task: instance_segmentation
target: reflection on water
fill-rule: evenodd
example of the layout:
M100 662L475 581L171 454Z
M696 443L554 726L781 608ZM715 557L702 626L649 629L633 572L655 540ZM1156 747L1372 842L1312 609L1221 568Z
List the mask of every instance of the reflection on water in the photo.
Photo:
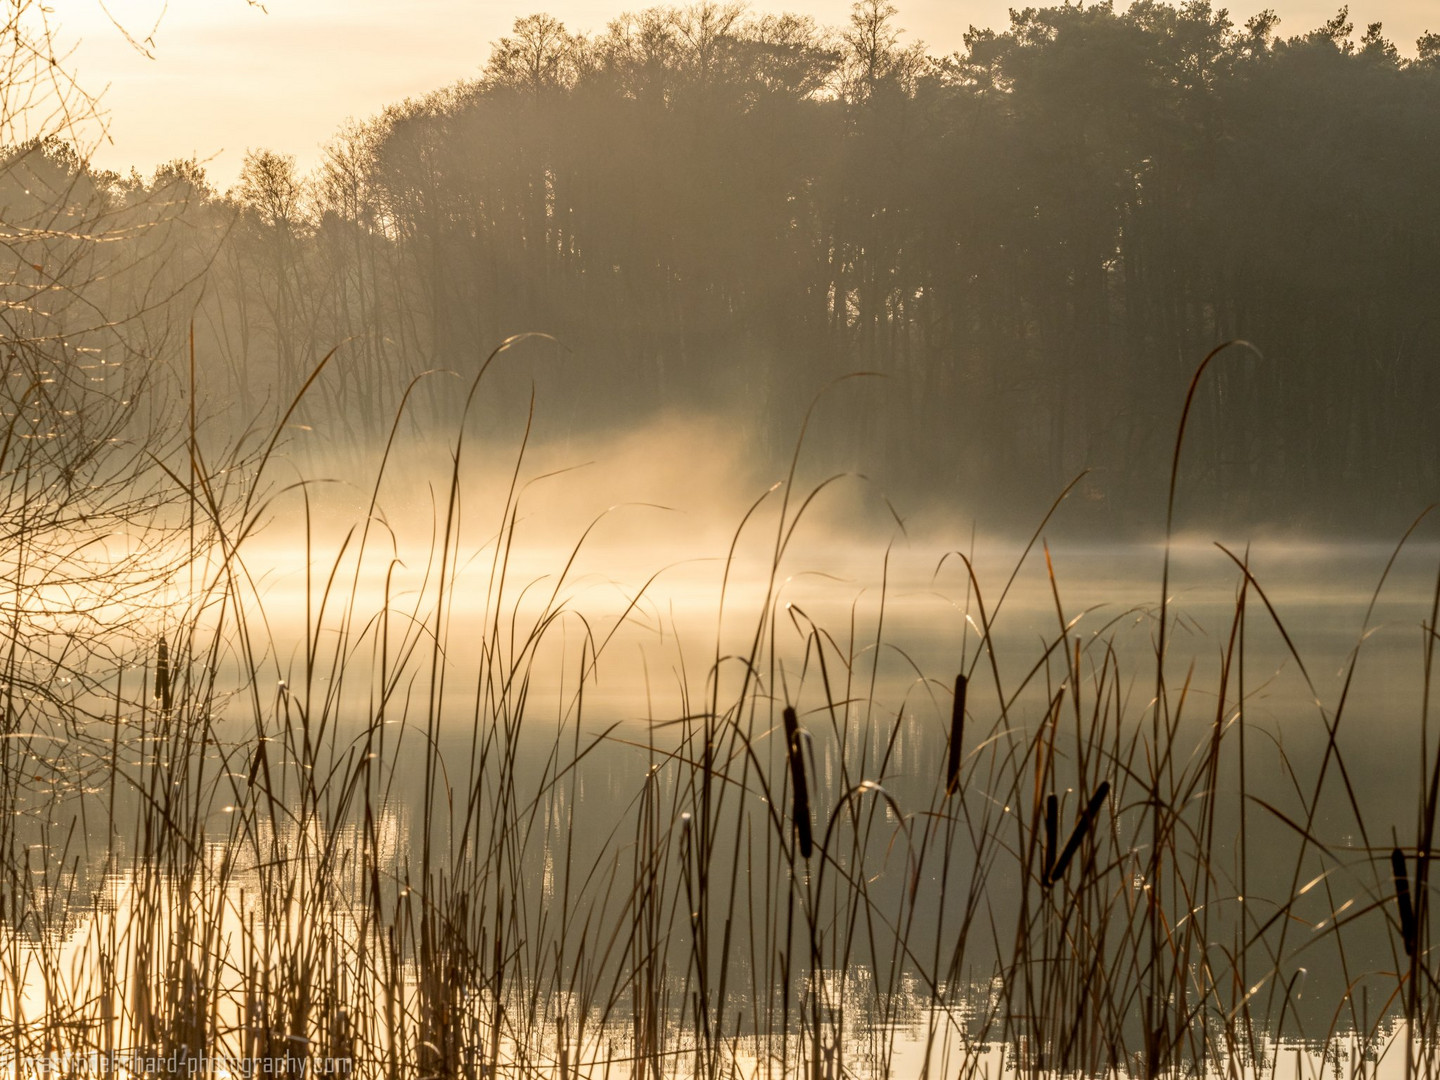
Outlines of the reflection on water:
M8 873L0 1017L23 1055L151 1049L272 1061L294 1050L409 1073L597 1075L998 1075L1008 1070L1082 1072L1184 1060L1210 1071L1403 1074L1409 965L1400 938L1389 852L1401 846L1416 876L1416 825L1440 742L1427 728L1427 636L1438 551L1407 549L1367 615L1388 548L1258 545L1247 554L1255 585L1215 546L1176 547L1162 695L1157 709L1160 548L1059 546L1033 552L1010 582L1018 551L997 541L978 545L970 581L963 560L913 536L886 552L822 528L772 574L772 534L742 543L737 559L676 563L648 581L654 550L595 537L561 578L570 551L514 547L304 547L271 536L247 550L245 581L199 611L192 636L174 644L178 706L158 707L149 642L134 641L130 689L96 680L84 725L11 733ZM779 724L782 705L795 705L818 854L807 862L795 849L792 751ZM955 674L969 674L961 789L944 792ZM1079 811L1104 781L1110 792L1087 834ZM1073 832L1075 859L1052 884L1046 870Z

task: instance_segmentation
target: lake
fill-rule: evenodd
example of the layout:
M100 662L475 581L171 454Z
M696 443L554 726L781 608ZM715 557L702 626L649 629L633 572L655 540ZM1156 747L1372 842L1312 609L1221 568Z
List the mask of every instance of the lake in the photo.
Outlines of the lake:
M159 621L115 631L79 665L56 642L30 658L33 690L9 726L4 1021L16 1063L146 1056L241 1073L301 1060L370 1075L880 1075L1041 1073L1288 1068L1405 1075L1407 1047L1423 1067L1431 1043L1406 1037L1405 1018L1431 1016L1405 948L1426 949L1427 893L1416 862L1439 741L1428 728L1429 652L1440 547L1407 544L1375 595L1395 545L1264 539L1220 547L1185 536L1172 546L1162 683L1156 675L1164 546L1058 536L1047 546L928 522L888 534L817 504L791 533L798 498L780 519L783 490L764 500L738 535L716 525L726 507L676 533L666 513L638 506L605 518L577 549L563 497L526 516L487 503L446 516L422 509L371 520L344 499L314 504L310 532L293 504L226 559L222 545L171 582ZM953 786L949 767L957 673L969 676ZM1391 850L1400 848L1412 928L1403 925Z

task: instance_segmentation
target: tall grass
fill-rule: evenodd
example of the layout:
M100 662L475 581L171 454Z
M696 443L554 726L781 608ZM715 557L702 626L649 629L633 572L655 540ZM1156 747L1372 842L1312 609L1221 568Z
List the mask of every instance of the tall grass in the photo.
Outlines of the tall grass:
M885 588L873 617L821 626L788 597L786 581L804 521L827 484L801 491L796 467L743 518L727 556L712 663L637 722L595 721L593 696L619 631L578 609L575 573L589 529L549 580L525 581L514 570L524 499L524 440L480 537L464 505L473 432L463 419L451 439L427 560L404 586L404 555L383 504L403 420L398 416L363 513L327 552L314 532L316 480L272 481L280 430L256 444L246 469L209 460L193 424L177 457L152 456L187 520L184 556L149 573L162 598L117 628L58 627L39 649L36 598L16 590L7 628L0 1063L100 1060L227 1061L270 1073L298 1062L364 1076L696 1076L1269 1075L1292 1050L1366 1076L1382 1053L1406 1076L1433 1073L1436 1021L1427 885L1440 762L1427 730L1438 588L1429 608L1415 708L1423 780L1414 823L1371 821L1338 737L1369 614L1334 705L1309 686L1325 748L1317 764L1273 746L1285 784L1256 784L1250 641L1273 632L1310 680L1281 613L1239 555L1234 609L1212 674L1177 654L1167 557L1161 601L1101 625L1065 605L1041 524L997 597L970 554L946 555L935 578L959 589L967 627L947 643L954 663L933 673L887 635ZM308 537L297 652L283 656L251 554L262 523L295 515ZM1043 551L1055 622L1030 656L1001 655L999 642L1016 578ZM119 660L63 691L70 633L115 650ZM767 571L760 601L732 591L731 576L759 537ZM16 518L14 559L57 533ZM889 700L881 658L911 672L900 701ZM464 399L467 411L508 341L487 360ZM644 611L649 582L629 596L620 623ZM1147 663L1125 641L1138 633L1153 644Z

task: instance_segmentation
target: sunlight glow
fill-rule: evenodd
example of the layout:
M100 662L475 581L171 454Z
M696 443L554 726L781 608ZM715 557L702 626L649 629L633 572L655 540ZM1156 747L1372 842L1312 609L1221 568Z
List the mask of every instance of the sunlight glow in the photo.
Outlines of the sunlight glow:
M604 0L553 0L549 3L451 0L421 0L404 4L375 0L199 0L86 0L54 10L65 40L80 43L67 53L86 86L102 91L109 116L108 140L94 153L100 165L127 173L132 165L147 176L157 163L194 156L204 163L212 182L223 191L236 179L246 150L264 147L295 156L302 173L320 161L323 147L347 118L364 119L393 104L478 74L494 40L508 31L514 18L542 10L558 17L573 31L598 31L622 12L652 5ZM933 57L964 49L963 36L972 25L1000 29L1008 23L1008 0L903 0L897 4L906 40L922 40ZM1440 25L1423 0L1371 0L1351 7L1357 35L1378 18L1404 54L1413 54L1416 36ZM1271 4L1257 2L1231 9L1239 25L1262 7L1276 8L1282 35L1302 34L1332 16L1339 5L1333 0L1293 0ZM843 26L851 8L842 0L780 0L748 5L754 10L784 10L812 16L822 25Z

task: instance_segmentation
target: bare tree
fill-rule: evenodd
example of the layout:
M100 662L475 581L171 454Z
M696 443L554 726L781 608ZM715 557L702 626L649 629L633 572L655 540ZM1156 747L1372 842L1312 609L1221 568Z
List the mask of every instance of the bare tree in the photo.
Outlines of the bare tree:
M0 862L9 874L19 865L10 855L24 817L41 809L20 796L45 776L48 792L85 783L85 769L70 760L88 737L82 721L106 707L96 695L163 628L177 573L197 548L186 506L197 413L184 410L185 382L167 377L160 350L174 354L183 335L169 333L175 303L190 295L191 282L174 280L163 254L147 243L168 213L162 205L135 206L119 177L90 169L87 149L104 131L97 100L77 81L53 32L49 9L31 0L9 0L0 16L0 546ZM6 880L0 890L23 897L31 889ZM63 752L69 768L53 767Z
M494 44L486 69L487 79L497 85L505 85L538 93L572 84L576 73L577 38L568 33L563 23L548 14L535 14L516 19L511 36L502 37Z

